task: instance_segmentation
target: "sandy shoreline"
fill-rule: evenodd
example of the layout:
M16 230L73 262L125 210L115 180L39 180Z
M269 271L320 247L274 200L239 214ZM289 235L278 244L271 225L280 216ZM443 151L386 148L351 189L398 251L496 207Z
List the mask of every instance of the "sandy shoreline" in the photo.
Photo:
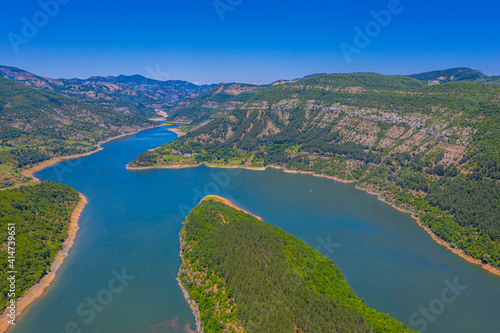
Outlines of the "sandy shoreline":
M141 131L163 126L164 125L158 125L152 126L145 128L132 132L119 135L100 142L97 145L97 149L85 153L66 156L56 157L39 163L28 169L23 170L19 173L26 177L30 177L38 181L40 180L34 176L34 173L51 166L62 161L70 160L87 156L91 155L98 152L102 150L101 145L114 140L131 135L136 134Z
M422 229L423 228L431 237L436 243L445 247L453 253L459 256L464 259L470 263L474 264L479 265L484 269L491 273L500 277L500 269L497 268L489 264L484 264L481 260L468 256L463 250L456 248L451 247L451 245L432 232L430 228L422 223L420 218L416 217L412 215L412 219L413 217Z
M128 165L126 167L127 170L135 171L133 170L141 170L160 169L177 169L188 168L197 167L200 165L175 165L167 166L149 167L132 167Z
M200 164L192 164L182 165L182 164L163 166L132 167L127 165L127 170L137 170L160 169L172 169L191 168L195 168L204 165L210 168L233 169L240 169L258 171L264 171L269 168L281 170L286 173L299 174L307 174L311 175L315 177L320 177L334 180L339 182L346 183L354 183L354 181L342 179L337 177L329 176L325 175L317 174L311 171L307 171L289 170L282 167L273 165L269 165L264 167L250 167L231 165L220 165L205 163Z
M423 224L419 218L413 215L413 212L405 210L385 200L380 194L364 188L356 186L356 189L361 190L373 195L376 195L379 200L404 213L411 214L411 217L417 222L419 226L427 232L436 243L445 247L453 253L464 259L470 263L474 264L479 265L484 269L491 273L500 277L500 269L493 266L489 264L485 264L480 260L472 257L466 254L462 249L454 248L448 243L432 232L432 230L427 226ZM269 166L270 167L283 170L284 172L291 173L310 174L316 177L321 177L326 178L345 183L354 183L354 181L345 180L335 177L318 174L311 172L301 171L287 170L281 167Z
M69 251L74 243L77 232L79 229L79 219L82 211L87 203L87 198L80 193L80 199L72 213L68 230L68 236L63 243L62 248L56 255L51 265L50 271L45 275L44 275L40 281L25 292L16 302L16 322L23 311L27 309L32 304L40 297L41 297L46 289L54 280L57 272L68 255ZM0 333L6 332L12 327L8 322L7 312L4 312L0 317Z
M74 159L90 155L102 150L102 148L98 146L98 149L85 153L73 155L62 157L56 157L39 163L28 169L23 170L20 172L23 176L32 178L36 181L40 181L36 176L35 178L34 173L51 166L62 161Z
M317 174L311 171L307 171L289 170L282 167L272 165L268 167L282 170L286 173L303 174L307 174L311 175L315 177L318 177L330 179L340 182L345 183L353 183L356 181L347 180L332 176L323 175L321 174Z
M212 200L216 201L221 202L226 205L230 207L243 212L247 214L251 215L260 220L263 221L260 217L253 214L237 206L233 203L227 199L217 195L208 195L204 197L200 202L207 200Z
M186 134L186 133L180 130L176 127L174 128L169 128L168 130L176 134L180 137Z
M79 228L78 224L80 215L87 203L87 199L83 194L79 193L80 199L72 213L69 227L68 228L68 236L63 243L63 247L55 256L54 260L52 261L50 270L40 281L25 292L16 302L16 321L24 310L25 310L40 297L41 297L48 286L54 281L57 272L68 255L69 251L74 243L77 232ZM103 149L101 145L120 138L135 134L141 131L163 126L163 124L148 127L132 132L119 135L100 142L95 150L85 153L53 158L39 163L28 169L23 170L19 173L26 177L31 177L36 181L40 180L34 176L34 173L62 161L83 157L93 154ZM0 317L0 333L5 333L12 327L8 322L7 312L4 312Z
M445 241L435 234L429 227L424 224L419 217L415 216L413 212L401 208L387 201L378 193L366 188L356 186L357 189L365 191L369 194L376 195L379 200L389 205L393 208L397 210L407 214L411 214L411 216L423 230L427 232L436 243L440 245L445 247L453 253L464 259L470 263L474 264L479 265L484 269L491 273L500 277L500 269L490 265L491 264L485 264L480 260L472 257L466 254L463 250L456 248L452 247L449 243Z
M267 168L272 166L262 167L252 167L232 166L218 165L202 163L203 164L181 164L162 166L158 166L136 167L132 167L128 165L126 166L127 170L138 170L161 169L174 169L193 168L200 167L198 166L204 165L211 168L234 169L239 169L237 168L248 170L264 171Z

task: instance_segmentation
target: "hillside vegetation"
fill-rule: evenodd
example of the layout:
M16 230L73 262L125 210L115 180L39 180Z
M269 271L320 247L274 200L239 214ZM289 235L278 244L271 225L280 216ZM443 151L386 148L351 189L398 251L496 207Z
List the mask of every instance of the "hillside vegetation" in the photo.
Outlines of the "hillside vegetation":
M465 82L492 83L496 84L500 84L499 77L489 77L477 70L473 70L469 68L453 68L445 70L434 71L411 75L410 77L417 79L424 83L428 85L440 84L445 83L458 81Z
M0 291L1 295L0 310L3 311L11 297L9 297L8 271L16 271L16 299L43 277L50 268L56 254L62 247L62 243L68 236L67 232L71 215L79 200L79 195L77 191L65 185L51 182L41 182L30 186L23 186L19 188L0 191L0 260L2 264L0 268ZM8 237L14 235L15 245L9 246L16 249L12 253L8 245ZM15 261L9 258L9 252L15 257Z
M247 84L225 84L221 83L206 93L191 100L187 99L170 109L171 115L166 119L175 123L185 125L187 130L199 127L200 124L204 124L233 110L237 107L242 104L264 88L260 86Z
M108 109L82 103L56 93L27 87L11 80L0 78L0 188L11 186L18 182L20 177L19 170L53 157L64 156L88 152L95 149L98 142L126 133L130 133L155 124L143 116L127 116Z
M179 279L193 301L197 304L202 326L204 332L366 332L408 332L412 330L396 320L367 306L346 283L341 272L330 260L295 237L252 216L215 200L209 199L203 201L189 213L180 232L183 262L179 272Z
M103 77L96 76L85 79L55 79L38 76L18 68L4 66L0 66L0 76L10 79L27 86L34 88L56 92L88 104L106 108L127 116L140 116L151 117L159 115L166 116L169 108L186 98L193 98L211 89L214 85L199 86L185 81L175 80L165 81L150 79L140 75L126 75Z
M405 76L387 76L375 74L310 75L298 82L275 86L265 89L231 112L157 149L143 154L130 163L131 167L195 166L202 163L248 167L274 166L329 176L354 182L359 188L378 193L387 201L415 215L437 235L454 247L463 249L468 255L500 268L500 86L469 82L453 82L428 86L417 79Z

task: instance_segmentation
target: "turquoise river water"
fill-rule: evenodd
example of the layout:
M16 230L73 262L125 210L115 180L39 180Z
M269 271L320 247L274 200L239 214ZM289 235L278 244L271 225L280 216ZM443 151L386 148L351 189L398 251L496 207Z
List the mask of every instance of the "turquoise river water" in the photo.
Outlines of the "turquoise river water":
M424 332L500 332L500 278L458 257L439 245L407 214L402 213L351 185L309 175L289 174L273 169L262 171L219 169L204 167L181 169L161 169L129 171L124 167L137 155L175 139L176 135L163 126L103 144L103 150L87 157L63 162L36 173L39 178L64 183L83 193L89 201L81 216L79 232L75 243L52 285L19 319L12 333L130 333L195 332L195 320L175 279L180 265L178 233L185 215L205 194L218 194L299 238L331 258L341 270L350 286L368 305Z

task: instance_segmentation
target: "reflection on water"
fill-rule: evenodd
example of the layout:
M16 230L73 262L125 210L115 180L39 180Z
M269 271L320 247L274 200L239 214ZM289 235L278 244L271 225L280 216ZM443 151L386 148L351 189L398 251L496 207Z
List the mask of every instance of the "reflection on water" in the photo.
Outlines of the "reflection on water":
M191 329L191 323L183 323L179 322L179 317L174 317L174 318L153 326L140 333L173 333L177 332L180 333L196 333L196 331Z

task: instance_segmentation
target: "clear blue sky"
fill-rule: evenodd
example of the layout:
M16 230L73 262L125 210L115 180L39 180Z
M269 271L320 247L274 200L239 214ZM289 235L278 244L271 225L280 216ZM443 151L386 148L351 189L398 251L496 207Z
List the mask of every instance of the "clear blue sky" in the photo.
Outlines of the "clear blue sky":
M57 78L86 77L97 75L139 74L164 79L180 79L199 83L230 82L268 83L278 79L289 79L315 73L354 72L366 71L387 74L407 74L453 67L469 67L483 71L486 75L500 75L500 2L491 0L464 1L402 0L387 24L375 26L372 11L378 12L395 5L394 0L355 1L315 0L304 1L240 0L215 0L221 9L225 5L227 10L220 15L214 6L214 0L58 0L63 3L52 17L43 13L37 0L4 1L0 15L0 64L22 68L40 75ZM370 40L355 44L355 26L364 31L367 25L372 28ZM353 53L349 63L340 48L342 42L357 48L358 53ZM23 30L23 18L40 26L37 32ZM24 40L16 39L18 53L14 49L11 42L14 34ZM57 0L41 0L50 3Z

